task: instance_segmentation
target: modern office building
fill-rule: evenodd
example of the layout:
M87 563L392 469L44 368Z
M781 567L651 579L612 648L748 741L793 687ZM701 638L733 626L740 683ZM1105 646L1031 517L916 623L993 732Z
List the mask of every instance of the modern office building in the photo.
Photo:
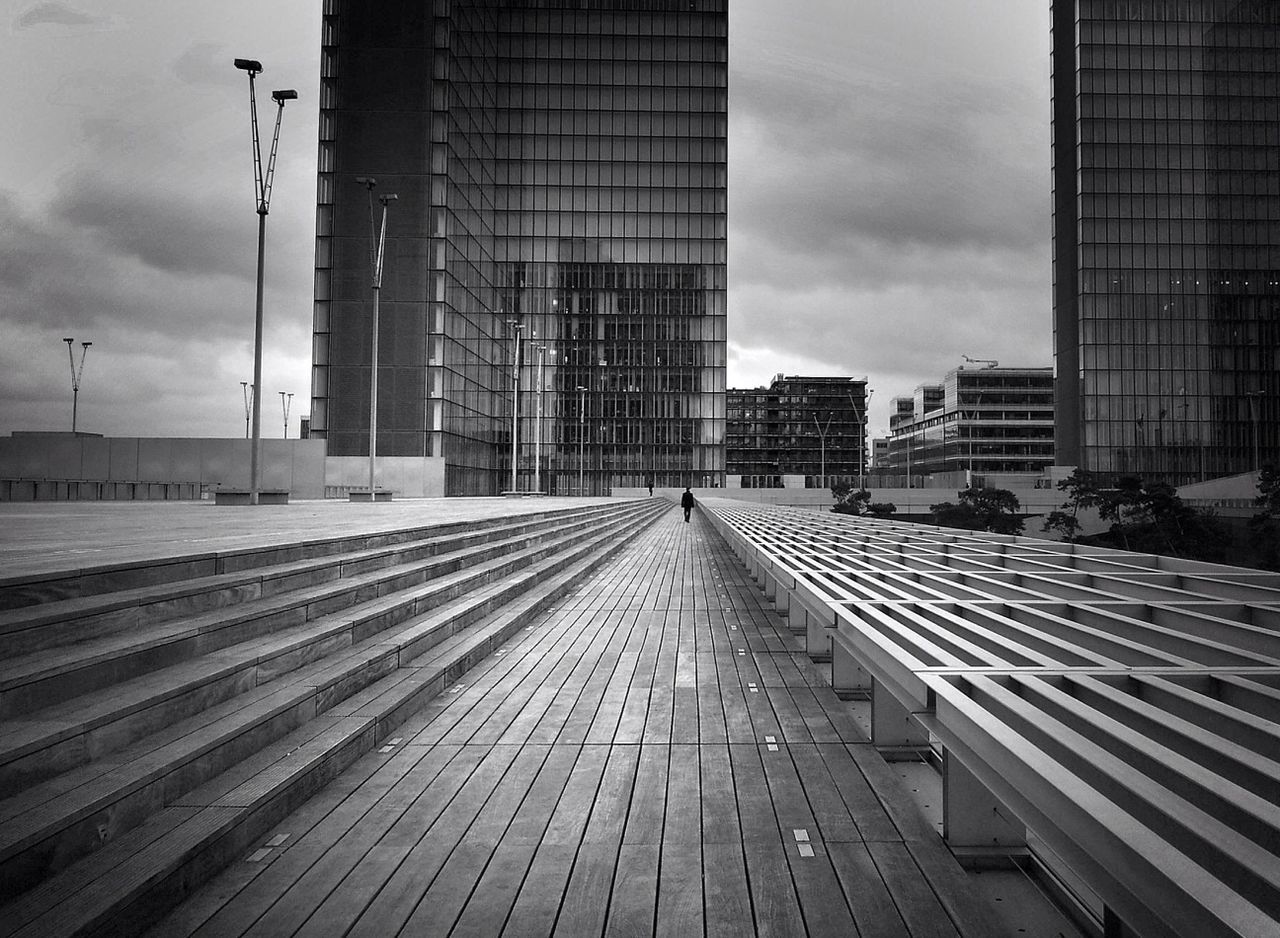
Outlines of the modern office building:
M324 0L311 436L325 438L332 457L368 454L371 346L370 201L359 175L377 179L375 194L396 193L389 212L378 351L378 455L442 461L445 494L492 494L506 489L600 493L622 485L724 485L725 396L727 0L388 0L374 4Z
M891 406L889 451L883 465L877 460L877 471L916 477L945 472L996 473L1038 473L1054 462L1054 377L1052 368L991 367L953 369L940 383L917 386L912 396L895 397Z
M767 388L728 390L726 465L730 486L757 488L797 486L826 488L835 481L856 482L866 473L866 409L870 394L864 378L841 377L785 376L778 374Z
M1280 87L1275 76L1280 47L1280 5L1266 0L1053 0L1054 301L1058 463L1106 473L1130 473L1180 483L1245 471L1280 458Z

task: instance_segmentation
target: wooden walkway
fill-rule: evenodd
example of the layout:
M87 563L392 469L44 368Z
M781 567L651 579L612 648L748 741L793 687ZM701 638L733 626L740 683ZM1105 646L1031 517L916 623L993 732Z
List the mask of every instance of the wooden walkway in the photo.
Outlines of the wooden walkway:
M575 594L404 724L389 744L363 758L153 928L156 936L589 936L967 936L989 938L1003 931L859 726L718 535L696 514L689 525L674 508Z

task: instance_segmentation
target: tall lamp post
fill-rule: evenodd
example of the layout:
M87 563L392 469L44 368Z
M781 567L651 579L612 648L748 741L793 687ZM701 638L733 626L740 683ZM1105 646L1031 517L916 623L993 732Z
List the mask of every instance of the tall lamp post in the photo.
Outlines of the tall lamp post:
M874 389L866 388L863 407L860 412L851 393L848 394L852 408L859 421L860 432L859 451L859 490L865 489L866 428L867 422L867 413L871 397Z
M544 357L548 347L540 344L536 347L538 352L537 365L537 380L538 384L536 402L534 473L534 489L535 493L541 493L541 454L543 407L543 382Z
M383 194L377 198L382 207L380 228L375 232L375 213L373 205L373 190L376 185L376 178L360 176L355 179L368 190L371 233L370 246L372 300L372 329L370 395L369 464L369 499L374 500L375 484L378 375L379 301L383 270L388 208L390 202L397 200L397 194Z
M512 371L513 379L511 475L511 490L514 494L518 490L518 442L519 410L520 362L520 335L525 325L515 320L506 320L507 325L511 328L513 334L514 346Z
M820 467L821 475L820 488L826 488L825 459L825 434L830 425L833 414L828 416L825 426L819 424L817 415L814 413L813 418L819 434L820 440Z
M281 398L283 417L283 438L288 439L288 428L289 414L293 393L289 393L281 391L279 393Z
M63 339L67 346L70 364L73 395L72 433L76 433L77 427L78 403L78 392L81 382L87 350L93 343L89 341L81 341L81 355L79 367L76 366L72 347L74 343L74 338L68 337Z
M254 386L245 381L241 381L242 393L245 415L245 438L250 439L250 427L252 400L255 390Z
M585 411L585 399L586 387L579 385L576 389L580 394L579 435L579 497L585 495L584 480Z
M249 81L255 184L256 211L259 217L257 264L253 388L261 389L265 239L265 224L269 208L284 101L298 99L295 90L274 90L271 96L278 106L273 137L266 166L263 165L256 104L255 77L264 69L259 61L246 59L234 59L235 68L248 72ZM249 505L259 504L260 476L260 440L261 394L255 394L252 400L252 429Z

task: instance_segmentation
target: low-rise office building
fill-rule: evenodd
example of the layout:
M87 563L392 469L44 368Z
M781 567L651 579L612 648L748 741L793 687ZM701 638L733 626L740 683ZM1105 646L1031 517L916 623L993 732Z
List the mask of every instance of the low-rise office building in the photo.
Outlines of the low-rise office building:
M1054 463L1054 378L1052 368L1016 368L995 366L979 368L960 367L948 373L940 384L919 385L911 396L894 397L890 415L890 443L884 464L877 461L877 469L907 476L962 471L973 473L1037 473Z

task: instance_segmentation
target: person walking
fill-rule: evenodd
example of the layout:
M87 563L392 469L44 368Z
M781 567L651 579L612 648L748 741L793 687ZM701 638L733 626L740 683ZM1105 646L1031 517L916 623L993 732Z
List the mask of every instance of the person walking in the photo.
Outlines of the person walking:
M684 520L687 524L690 520L691 511L695 504L695 499L691 492L690 487L687 486L681 497L681 506L684 512Z

